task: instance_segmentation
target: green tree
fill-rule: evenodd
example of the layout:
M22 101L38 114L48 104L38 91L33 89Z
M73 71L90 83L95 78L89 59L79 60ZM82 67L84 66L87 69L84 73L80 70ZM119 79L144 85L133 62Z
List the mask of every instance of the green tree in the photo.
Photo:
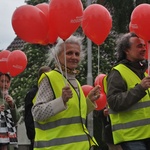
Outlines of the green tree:
M40 3L48 3L50 1L48 0L25 0L26 3L30 5L36 5Z

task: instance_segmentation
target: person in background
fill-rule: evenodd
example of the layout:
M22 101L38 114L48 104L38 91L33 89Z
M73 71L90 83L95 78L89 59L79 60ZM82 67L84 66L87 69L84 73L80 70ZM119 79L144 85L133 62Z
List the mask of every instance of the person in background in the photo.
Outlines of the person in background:
M103 136L104 130L103 120L102 119L100 115L101 114L100 111L102 110L94 110L93 113L93 126L94 124L93 129L93 134L98 144L98 147L94 147L94 150L109 150L108 146L104 140Z
M0 150L7 150L10 143L11 144L17 144L17 140L16 125L20 117L18 110L13 99L8 92L11 84L11 76L8 74L4 74L0 72Z
M101 119L103 123L103 136L102 136L104 141L105 141L108 146L108 150L122 150L121 146L119 145L114 145L112 133L111 124L109 114L109 110L107 106L105 108L99 111L99 115L98 115Z
M32 113L31 114L31 109L33 105L33 100L38 90L38 85L34 85L28 92L26 95L25 100L25 109L24 118L26 130L27 136L31 143L29 149L29 150L33 150L34 141L35 135L34 123ZM39 69L38 74L38 80L42 74L42 73L47 72L49 72L51 70L50 67L46 66L43 66Z
M132 33L127 33L123 35L118 39L117 44L117 52L118 56L117 60L118 60L117 64L113 67L107 78L107 99L109 107L109 113L111 121L113 135L113 139L115 144L120 144L123 150L150 150L150 130L149 132L150 126L150 95L149 97L150 89L150 76L146 72L148 66L146 59L145 61L146 49L145 42L135 34L131 32Z
M56 68L48 73L42 75L39 81L39 89L37 93L36 101L32 108L32 112L35 123L35 128L36 134L35 139L34 150L54 150L58 149L65 150L89 150L92 146L97 144L94 138L90 136L88 131L85 125L87 114L96 108L95 102L100 96L100 86L96 86L91 90L86 98L85 97L80 84L75 77L77 76L78 70L76 70L80 62L84 58L85 52L82 48L82 37L72 35L67 40L66 38L65 42L61 39L58 40L58 42L52 52L55 57L56 63Z

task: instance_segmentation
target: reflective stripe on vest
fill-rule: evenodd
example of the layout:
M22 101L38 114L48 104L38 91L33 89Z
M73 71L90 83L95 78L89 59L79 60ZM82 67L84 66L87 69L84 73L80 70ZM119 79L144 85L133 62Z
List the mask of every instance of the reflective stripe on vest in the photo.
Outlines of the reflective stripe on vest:
M52 71L41 75L43 76L42 77L41 79L40 77L39 84L43 78L47 76L48 77L54 93L55 98L60 97L62 93L62 89L65 85L65 79L70 86L72 90L73 94L73 98L70 99L67 103L67 109L59 113L54 116L52 116L46 120L42 122L35 122L35 128L36 132L35 141L35 146L34 150L43 150L44 148L48 150L56 150L61 148L61 150L71 149L72 150L80 149L84 150L88 150L93 143L89 142L91 138L85 126L85 122L87 110L87 106L85 97L81 88L80 84L77 82L79 87L80 97L78 95L71 85L59 72L55 71Z
M110 109L110 112L109 110L111 120L113 135L114 143L117 144L121 142L127 141L138 140L148 138L150 138L150 132L148 132L150 128L150 98L148 94L148 92L140 101L132 106L132 107L125 111L119 112L115 112ZM119 66L114 67L114 69L118 70L123 78L127 84L127 88L128 90L134 87L135 87L135 85L141 82L141 79L132 71L124 65L122 64L117 65Z

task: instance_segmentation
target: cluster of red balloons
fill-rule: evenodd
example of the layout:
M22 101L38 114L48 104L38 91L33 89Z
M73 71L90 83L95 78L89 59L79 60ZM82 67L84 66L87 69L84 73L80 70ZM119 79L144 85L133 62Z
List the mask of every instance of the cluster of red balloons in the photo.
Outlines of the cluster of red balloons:
M46 45L50 43L51 44L55 43L58 37L63 38L61 39L65 40L79 27L83 13L83 6L81 2L81 0L51 0L49 4L45 3L42 3L35 6L29 5L24 5L17 8L14 12L12 16L12 26L16 34L22 39L27 42L32 43Z
M22 39L27 42L35 44L40 44L44 45L51 44L55 43L58 37L63 38L61 39L65 40L75 32L80 25L81 25L86 36L90 39L96 44L99 45L104 42L104 41L108 35L112 26L112 19L107 9L103 6L99 4L95 4L89 5L83 12L83 6L81 2L81 0L51 0L49 4L45 3L42 3L35 6L29 5L24 5L17 8L14 12L12 16L12 26L16 34Z
M17 76L19 74L24 71L25 67L26 69L27 62L27 58L25 54L25 53L20 50L15 50L11 52L8 50L4 50L0 52L0 72L4 73L8 73L13 77Z
M136 34L144 40L146 41L150 41L150 18L149 20L150 16L150 4L144 4L146 3L142 4L141 4L136 7L135 8L132 13L131 15L129 27L130 32L134 32Z
M107 87L103 86L106 84L104 83L106 78L105 79L106 75L105 74L102 74L98 75L95 79L94 86L98 85L102 86L101 87L100 91L101 90L100 94L101 92L99 99L95 101L97 105L96 111L97 110L101 110L105 108L107 104L106 96L105 89ZM90 85L83 85L82 88L83 92L85 96L86 98L88 94L94 87Z

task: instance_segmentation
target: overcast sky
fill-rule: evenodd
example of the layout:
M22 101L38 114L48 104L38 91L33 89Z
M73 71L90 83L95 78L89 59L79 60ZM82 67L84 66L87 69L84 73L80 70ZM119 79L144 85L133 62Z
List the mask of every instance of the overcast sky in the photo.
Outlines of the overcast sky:
M12 27L11 20L13 13L17 7L24 5L25 5L24 1L26 0L0 0L0 50L5 50L10 44L14 39L16 36Z

